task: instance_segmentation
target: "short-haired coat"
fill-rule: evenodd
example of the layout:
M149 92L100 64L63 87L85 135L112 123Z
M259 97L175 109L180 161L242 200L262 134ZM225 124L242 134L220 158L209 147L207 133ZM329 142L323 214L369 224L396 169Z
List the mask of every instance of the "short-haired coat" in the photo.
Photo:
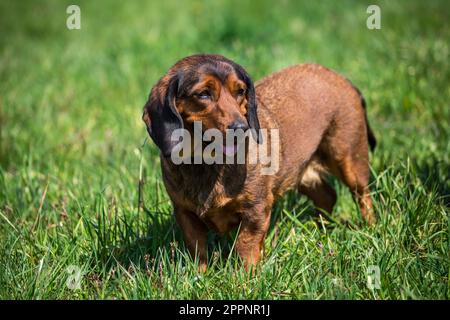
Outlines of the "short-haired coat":
M200 54L187 57L177 62L157 83L152 89L144 110L143 120L151 137L161 151L161 166L165 187L173 204L175 217L184 234L185 242L191 254L199 257L201 271L206 269L207 257L206 241L208 228L222 234L240 226L235 248L247 268L254 265L260 260L265 236L268 230L272 206L287 190L296 189L311 199L319 210L331 213L336 201L336 192L324 179L325 174L333 174L349 187L359 206L362 215L369 224L375 221L369 189L369 147L375 147L375 139L368 125L364 100L360 92L345 78L322 66L315 64L295 65L272 74L254 84L244 68L223 56ZM170 139L174 129L184 128L191 132L195 120L201 122L204 129L216 128L223 131L238 124L251 129L278 129L280 142L279 159L279 169L274 175L262 175L259 165L241 164L230 165L224 164L174 164L169 157L175 143Z

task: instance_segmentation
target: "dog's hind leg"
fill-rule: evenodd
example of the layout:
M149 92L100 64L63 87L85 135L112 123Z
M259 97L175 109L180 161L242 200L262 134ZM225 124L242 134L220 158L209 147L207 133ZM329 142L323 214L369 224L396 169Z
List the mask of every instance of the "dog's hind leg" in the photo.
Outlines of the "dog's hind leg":
M375 223L375 216L372 207L372 202L368 185L370 176L368 156L368 150L367 137L362 135L357 137L354 148L341 148L339 154L336 150L328 153L327 162L327 166L333 175L337 177L348 187L359 206L362 217L370 224Z
M299 184L298 189L300 193L305 195L312 200L319 214L324 212L331 214L333 210L337 198L335 190L324 180L316 166L314 164L310 164L306 169Z
M353 196L358 203L362 216L369 224L373 224L375 221L375 216L372 207L372 202L368 185L369 183L369 165L366 157L355 156L349 155L339 162L339 177L348 187L352 193Z

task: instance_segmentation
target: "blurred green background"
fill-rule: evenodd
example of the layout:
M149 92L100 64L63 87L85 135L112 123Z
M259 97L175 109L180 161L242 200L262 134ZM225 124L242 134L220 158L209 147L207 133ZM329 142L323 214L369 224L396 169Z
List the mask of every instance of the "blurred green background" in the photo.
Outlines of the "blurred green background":
M427 298L448 298L448 214L450 187L450 72L449 63L450 32L448 20L449 1L168 1L3 1L0 8L0 298ZM157 148L149 141L141 118L142 108L153 84L179 59L198 52L222 54L244 66L255 80L289 65L307 62L320 63L345 75L362 91L367 101L368 118L380 144L371 159L374 176L373 188L375 203L382 222L373 230L339 226L325 234L302 215L312 207L292 193L274 210L274 227L268 237L265 270L255 279L248 279L225 262L198 281L182 246L161 180ZM347 190L339 188L340 199L335 214L340 218L358 222L359 216ZM67 290L65 268L69 265L82 265L84 280L81 290ZM366 288L365 268L369 263L382 267L382 290L375 291ZM370 30L366 28L367 8L372 3L381 7L381 30ZM81 9L81 30L68 30L66 7L76 3ZM138 184L140 173L144 176L143 195L145 210L138 209ZM338 255L330 258L316 247L318 241ZM372 247L374 257L365 256Z

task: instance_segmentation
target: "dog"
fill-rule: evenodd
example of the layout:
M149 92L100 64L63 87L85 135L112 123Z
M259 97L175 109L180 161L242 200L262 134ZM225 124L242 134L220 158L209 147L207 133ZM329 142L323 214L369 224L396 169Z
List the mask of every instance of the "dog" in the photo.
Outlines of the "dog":
M272 207L275 201L289 190L296 189L313 201L317 211L331 214L336 201L336 191L324 180L327 174L333 174L348 187L358 204L362 216L369 225L376 221L369 189L369 148L374 149L376 140L368 124L365 101L359 90L346 79L327 68L317 64L295 65L272 74L254 83L242 66L220 55L199 54L186 57L173 65L151 90L142 118L146 125L148 133L161 152L160 157L163 180L168 194L173 204L175 218L184 235L185 243L192 256L198 258L200 271L205 271L207 263L207 231L212 229L220 234L225 234L239 226L235 247L247 270L256 266L260 260L265 237L269 227ZM194 122L200 122L205 130L213 128L223 132L228 129L249 129L257 134L251 137L260 144L263 137L257 133L263 128L279 130L279 170L271 175L262 175L259 164L174 164L170 155L176 145L170 135L177 129L183 128L192 133ZM265 139L272 140L272 135L266 135Z

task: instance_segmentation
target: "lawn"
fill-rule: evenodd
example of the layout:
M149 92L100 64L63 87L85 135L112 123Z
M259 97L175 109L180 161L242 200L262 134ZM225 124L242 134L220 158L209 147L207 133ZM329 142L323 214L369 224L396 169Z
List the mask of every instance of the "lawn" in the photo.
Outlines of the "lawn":
M0 1L0 299L6 299L348 299L449 299L450 128L450 31L448 17L449 1L279 1L165 1L75 1L81 9L81 30L68 30L66 7L74 1ZM181 236L171 212L172 208L162 182L157 149L148 137L140 116L150 88L174 62L183 57L197 52L220 53L243 65L255 80L289 65L316 61L347 76L365 94L369 120L379 143L371 157L372 175L371 189L379 222L373 227L367 227L362 221L348 190L333 180L339 196L333 222L326 229L312 219L313 206L297 193L289 193L273 210L273 223L265 243L265 257L259 273L253 276L244 272L233 251L233 236L223 239L211 234L209 269L204 275L196 272L196 264L186 253ZM366 27L367 7L374 3L381 7L381 30L370 30ZM374 282L368 286L368 274Z

